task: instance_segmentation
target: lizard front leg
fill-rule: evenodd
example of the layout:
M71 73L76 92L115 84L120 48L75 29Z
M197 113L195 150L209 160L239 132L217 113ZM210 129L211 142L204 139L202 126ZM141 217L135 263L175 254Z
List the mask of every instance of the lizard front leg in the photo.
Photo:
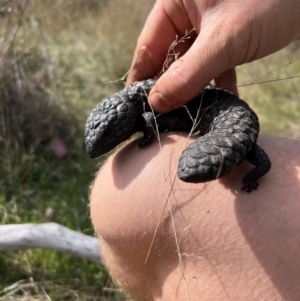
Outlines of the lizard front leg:
M153 113L151 112L146 112L142 114L142 115L139 122L140 124L141 130L143 131L144 135L144 137L138 142L138 146L141 148L148 145L152 140L154 136L155 134L156 136L156 130L155 117Z

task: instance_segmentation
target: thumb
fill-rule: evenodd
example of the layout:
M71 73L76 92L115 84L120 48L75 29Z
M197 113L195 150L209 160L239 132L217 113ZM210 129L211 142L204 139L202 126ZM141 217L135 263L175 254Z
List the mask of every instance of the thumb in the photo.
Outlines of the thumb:
M204 39L211 42L200 41L200 34L195 42L185 55L175 61L165 73L158 79L149 96L149 100L154 110L159 113L164 113L183 105L198 95L207 84L213 79L218 77L218 75L222 74L226 75L226 71L235 66L230 66L229 57L226 53L226 49L217 49L213 44L211 39ZM228 80L232 86L236 85L236 80L235 76L229 76Z

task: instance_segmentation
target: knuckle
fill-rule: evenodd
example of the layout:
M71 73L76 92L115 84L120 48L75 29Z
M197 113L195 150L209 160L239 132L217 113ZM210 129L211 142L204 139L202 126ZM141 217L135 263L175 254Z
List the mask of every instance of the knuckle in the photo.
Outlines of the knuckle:
M179 59L175 62L174 62L166 73L172 89L170 91L170 95L174 100L176 102L180 104L181 102L192 99L197 93L198 91L196 87L194 87L192 83L193 81L189 79L190 75L189 72L185 70L182 67L183 63L183 59Z

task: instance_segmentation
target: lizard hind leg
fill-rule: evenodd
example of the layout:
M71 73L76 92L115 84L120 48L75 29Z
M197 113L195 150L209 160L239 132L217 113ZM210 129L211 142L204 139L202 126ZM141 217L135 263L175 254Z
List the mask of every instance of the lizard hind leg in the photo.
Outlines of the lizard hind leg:
M255 166L251 171L244 176L243 180L244 186L243 184L242 190L246 190L247 192L251 192L252 190L257 188L260 184L256 181L264 175L269 171L271 167L271 163L269 158L268 156L263 149L256 144L253 144L253 146L246 156L245 159Z

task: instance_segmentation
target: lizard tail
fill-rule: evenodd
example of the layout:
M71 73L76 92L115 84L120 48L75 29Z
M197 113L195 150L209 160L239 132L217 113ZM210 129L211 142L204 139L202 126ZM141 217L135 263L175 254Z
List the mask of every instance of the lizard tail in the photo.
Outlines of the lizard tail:
M241 131L242 132L228 133L226 134L218 132L212 132L200 137L189 145L183 152L179 161L178 172L178 176L182 181L194 183L201 183L217 179L229 173L234 167L242 162L248 152L252 147L253 141L249 135Z

